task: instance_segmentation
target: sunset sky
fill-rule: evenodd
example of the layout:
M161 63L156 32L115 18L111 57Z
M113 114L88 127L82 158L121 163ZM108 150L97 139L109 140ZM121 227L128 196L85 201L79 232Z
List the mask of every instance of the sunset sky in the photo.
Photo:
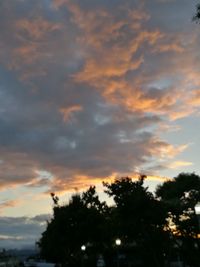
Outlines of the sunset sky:
M18 247L34 243L45 226L45 221L51 212L52 203L48 193L55 192L60 196L62 201L66 201L72 192L83 189L92 184L96 184L101 196L101 181L123 176L134 176L141 172L148 175L146 183L152 191L157 184L182 172L195 172L200 175L200 159L199 154L200 134L200 25L191 22L198 0L56 0L0 0L0 7L0 191L0 247L7 246Z

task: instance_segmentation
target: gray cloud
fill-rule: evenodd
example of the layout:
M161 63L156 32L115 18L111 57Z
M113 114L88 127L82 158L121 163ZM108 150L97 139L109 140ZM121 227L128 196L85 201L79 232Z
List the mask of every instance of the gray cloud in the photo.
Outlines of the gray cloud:
M31 217L0 217L0 248L19 248L17 249L23 248L27 246L34 246L36 241L40 238L40 235L44 230L46 226L46 221L50 219L50 215L46 214L42 214L35 217L29 218Z
M146 164L157 165L156 161L161 157L167 157L182 151L180 147L173 147L155 133L156 127L164 121L193 113L193 107L185 108L188 98L179 98L183 93L187 93L187 88L180 88L180 81L184 73L178 65L182 52L190 54L182 35L191 28L188 22L184 22L184 31L180 26L185 19L186 12L192 5L185 1L181 13L172 13L171 7L178 9L178 1L171 2L145 1L125 1L122 5L120 1L80 1L43 1L2 1L0 15L1 30L0 75L0 149L2 162L0 166L0 187L4 188L13 185L42 186L46 185L51 189L63 189L62 183L68 186L80 183L76 176L84 176L105 178L115 173L130 173L140 169L145 169ZM36 171L47 170L53 178L41 178ZM177 28L173 25L177 18ZM71 110L69 118L65 115ZM163 14L164 10L168 10L167 15ZM75 112L77 106L81 108ZM196 39L192 45L195 46Z

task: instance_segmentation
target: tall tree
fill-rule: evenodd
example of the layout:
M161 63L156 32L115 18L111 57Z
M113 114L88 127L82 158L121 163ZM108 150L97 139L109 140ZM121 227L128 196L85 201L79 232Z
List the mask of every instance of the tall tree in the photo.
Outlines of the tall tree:
M181 254L185 261L192 266L198 266L199 257L199 253L197 245L198 241L197 235L199 231L198 222L195 212L194 208L196 204L200 201L200 177L194 173L182 173L173 179L165 182L157 187L156 196L162 200L165 204L167 208L168 212L168 216L169 226L171 226L172 236L176 240L178 240L177 244L179 248Z
M198 23L200 22L200 3L198 4L197 4L196 8L196 12L193 18L194 21Z
M118 224L116 226L115 230L117 235L122 238L123 242L126 244L135 244L141 256L140 258L143 260L144 266L163 266L164 262L164 258L163 258L167 236L167 232L163 231L165 223L166 214L165 209L161 202L154 198L153 194L149 192L147 187L144 187L144 182L145 176L141 176L139 180L135 181L128 177L117 179L112 183L104 183L108 195L113 197L116 205L116 209L115 211Z
M193 173L182 173L173 179L165 182L157 188L155 197L144 185L145 176L141 176L138 180L132 179L128 177L123 177L110 183L103 183L105 190L109 197L113 197L115 203L112 207L108 207L105 202L100 201L96 191L95 187L91 187L86 191L81 194L73 195L68 203L60 206L58 197L52 193L51 196L54 204L53 209L53 217L48 223L46 228L39 242L41 250L41 255L48 260L60 262L70 261L71 266L80 266L81 254L80 248L83 244L87 246L87 255L91 251L90 258L101 251L106 254L108 259L110 254L115 253L113 246L115 238L120 238L126 253L139 257L144 266L148 266L161 267L172 254L179 251L184 259L190 266L197 267L200 261L197 244L198 222L194 212L194 207L200 199L200 177Z
M105 202L101 203L96 193L95 187L91 187L81 195L77 194L72 196L68 204L59 206L57 197L55 203L55 194L51 195L54 202L53 217L49 223L48 221L47 227L38 243L41 250L41 256L48 260L59 262L71 261L71 265L73 260L78 264L77 260L80 259L81 253L81 245L86 245L96 247L103 243L105 237L103 228L105 224L105 214L107 209Z

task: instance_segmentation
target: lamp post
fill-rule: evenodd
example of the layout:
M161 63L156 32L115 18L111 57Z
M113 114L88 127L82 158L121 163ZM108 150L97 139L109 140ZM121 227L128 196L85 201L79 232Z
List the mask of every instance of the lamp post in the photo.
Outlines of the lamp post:
M86 246L84 245L82 245L81 248L82 251L85 251L86 250Z
M198 229L197 238L195 246L196 250L197 248L198 254L198 261L200 260L199 257L199 253L200 247L199 240L200 226L200 202L199 202L195 205L194 210L195 208L195 213L197 217L198 221Z
M118 247L119 246L121 245L121 241L118 237L115 241L115 243Z
M84 254L86 250L86 246L83 244L81 247L81 252L82 250L83 254L81 257L81 266L84 267L84 257L85 255Z
M195 205L194 209L195 209L196 216L197 215L199 227L200 225L200 202L199 202Z
M198 233L199 235L200 225L200 202L199 202L195 205L194 210L195 208L195 213L197 217L198 221Z
M120 267L119 254L119 248L121 244L121 239L117 238L115 241L115 243L117 247L117 267Z

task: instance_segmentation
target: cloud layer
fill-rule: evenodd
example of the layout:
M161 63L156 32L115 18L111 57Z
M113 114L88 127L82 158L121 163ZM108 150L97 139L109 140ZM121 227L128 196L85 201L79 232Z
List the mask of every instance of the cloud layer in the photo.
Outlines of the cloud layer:
M164 168L175 168L191 165L190 161L178 160L174 158L187 148L188 144L173 144L161 138L160 129L171 129L173 123L179 119L194 115L199 111L200 95L199 91L200 79L198 74L199 64L196 60L199 42L198 29L191 22L192 13L195 7L195 1L181 1L135 0L116 1L68 0L40 1L2 0L0 10L1 37L0 44L0 190L22 186L44 188L44 191L61 191L85 185L109 177L132 174L139 171L151 174Z
M18 249L31 247L34 248L34 246L35 242L39 240L40 235L44 230L46 226L46 221L49 220L50 216L45 214L44 215L36 216L31 218L25 217L15 217L17 218L9 217L0 217L0 227L1 231L0 236L0 248L10 249L11 248L16 248Z

